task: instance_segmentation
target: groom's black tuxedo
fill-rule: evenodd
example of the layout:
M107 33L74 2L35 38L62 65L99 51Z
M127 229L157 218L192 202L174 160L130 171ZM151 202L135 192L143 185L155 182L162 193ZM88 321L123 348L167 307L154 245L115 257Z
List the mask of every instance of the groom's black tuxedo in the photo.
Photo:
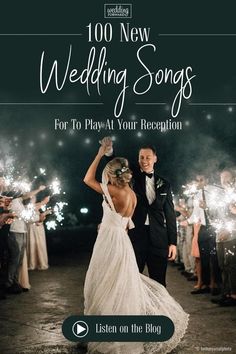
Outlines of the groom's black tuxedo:
M137 238L141 238L142 236L139 231L140 227L142 228L145 224L147 213L149 217L150 237L149 241L153 253L162 257L167 257L168 253L168 246L171 244L176 245L177 232L176 229L176 217L173 204L170 183L157 175L156 171L154 171L154 178L156 198L150 206L146 194L146 175L141 171L139 166L133 166L132 164L131 169L133 173L133 188L137 197L137 205L132 219L135 225L135 229L130 232L132 239Z
M166 286L166 276L168 253L168 245L176 245L177 236L176 223L176 217L173 204L170 184L164 179L157 175L156 171L154 171L154 176L155 192L156 196L150 206L146 194L146 175L141 171L139 166L131 165L130 167L133 173L133 188L137 197L137 205L132 218L135 225L134 229L129 230L129 234L134 250L139 270L142 273L144 269L145 265L147 265L149 276L163 285ZM149 225L145 225L148 214Z
M166 275L168 252L168 245L176 245L177 236L176 223L176 217L173 204L170 184L164 179L158 176L155 170L154 175L155 191L156 197L153 203L149 204L146 194L146 175L141 170L139 165L129 164L133 174L132 182L137 198L137 204L132 219L136 228L129 230L129 236L133 246L139 270L142 273L144 269L145 265L147 265L150 278L151 278L166 286ZM147 214L149 219L149 225L145 225ZM115 157L114 156L107 157L108 161Z

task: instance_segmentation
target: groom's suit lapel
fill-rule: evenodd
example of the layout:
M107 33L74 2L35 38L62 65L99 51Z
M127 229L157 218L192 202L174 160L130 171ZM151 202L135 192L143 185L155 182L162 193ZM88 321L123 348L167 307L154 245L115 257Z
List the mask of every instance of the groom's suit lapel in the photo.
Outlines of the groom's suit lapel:
M166 192L166 189L164 180L157 175L155 171L154 177L155 175L155 185L156 199L157 199L161 200L164 195L165 195L167 194L163 192Z
M140 196L146 201L144 202L148 204L148 201L146 195L146 177L144 173L143 174L139 168L138 171L138 181L140 188L139 186Z
M140 171L140 175L142 188L143 193L146 197L146 178L145 174Z
M160 199L161 197L161 195L163 191L164 186L164 182L162 178L160 178L156 172L155 170L154 172L154 181L155 185L156 199Z

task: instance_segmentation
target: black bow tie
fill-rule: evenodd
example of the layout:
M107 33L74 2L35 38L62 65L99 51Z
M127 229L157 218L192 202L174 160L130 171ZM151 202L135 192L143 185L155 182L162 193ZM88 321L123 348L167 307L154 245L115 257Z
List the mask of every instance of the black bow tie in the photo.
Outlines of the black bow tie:
M150 178L154 177L153 176L153 173L142 172L146 175L144 176L146 176Z

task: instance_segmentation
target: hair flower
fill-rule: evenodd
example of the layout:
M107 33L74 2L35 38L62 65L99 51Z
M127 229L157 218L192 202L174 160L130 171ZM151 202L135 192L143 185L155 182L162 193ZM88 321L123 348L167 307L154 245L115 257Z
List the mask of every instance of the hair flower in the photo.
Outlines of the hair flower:
M115 170L116 177L118 177L125 172L128 171L128 167L123 166L121 169L119 169Z

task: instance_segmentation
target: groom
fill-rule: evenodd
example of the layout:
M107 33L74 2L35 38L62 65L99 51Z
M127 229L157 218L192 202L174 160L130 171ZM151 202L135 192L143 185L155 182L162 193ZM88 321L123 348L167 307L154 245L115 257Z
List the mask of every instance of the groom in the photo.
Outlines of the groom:
M134 250L139 270L142 273L146 264L147 265L149 276L166 287L166 279L167 261L176 259L176 240L177 236L176 225L176 218L173 204L170 184L165 180L157 175L155 168L155 164L158 160L154 146L148 145L140 147L137 165L131 163L130 167L133 173L133 188L137 197L137 205L132 219L135 225L134 229L129 230L129 234ZM110 137L104 137L101 144L106 146L107 152L106 157L113 158L113 145Z

